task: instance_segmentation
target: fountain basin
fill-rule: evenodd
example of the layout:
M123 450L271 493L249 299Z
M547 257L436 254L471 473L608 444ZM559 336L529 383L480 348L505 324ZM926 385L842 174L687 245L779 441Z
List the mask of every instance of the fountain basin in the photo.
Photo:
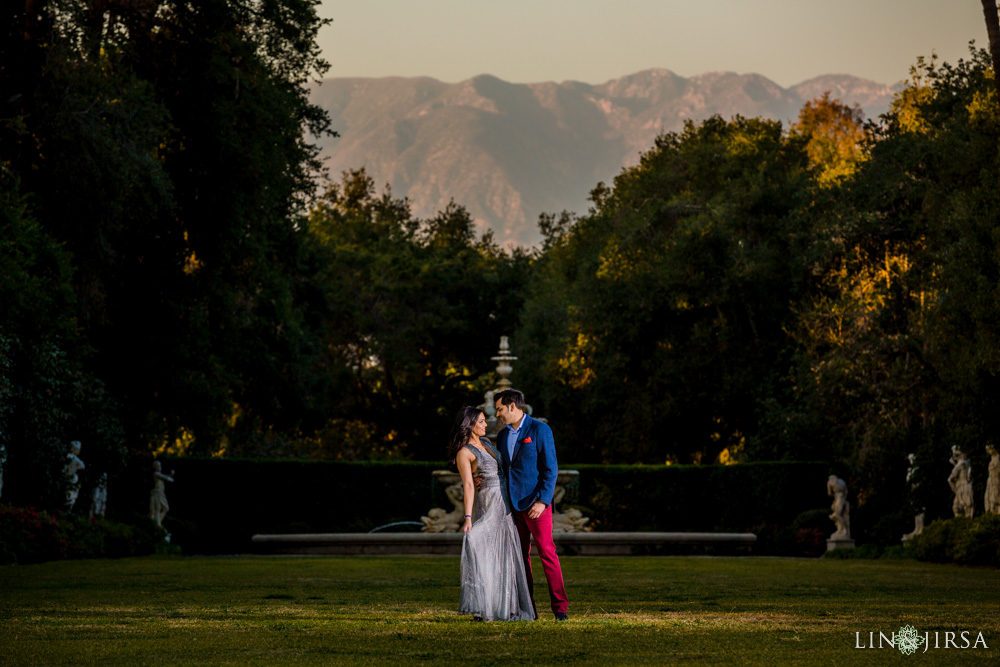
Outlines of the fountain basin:
M600 556L701 555L745 555L750 553L757 537L751 533L641 532L618 532L592 533L557 533L552 535L559 555ZM265 554L363 555L419 554L459 555L461 551L463 535L459 533L407 533L385 534L351 533L331 533L327 534L259 534L252 537L255 552Z

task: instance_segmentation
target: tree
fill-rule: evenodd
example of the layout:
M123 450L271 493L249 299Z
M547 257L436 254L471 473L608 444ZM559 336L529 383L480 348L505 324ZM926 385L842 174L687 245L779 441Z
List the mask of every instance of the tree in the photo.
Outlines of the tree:
M996 0L981 0L984 14L993 69L994 80L996 92L996 102L1000 105L1000 17L998 17L998 9Z
M66 480L62 472L70 440L79 439L85 443L90 474L83 476L84 498L101 471L114 475L122 469L122 431L117 406L109 398L102 381L83 370L90 350L78 334L72 315L74 298L68 253L47 235L32 214L15 175L7 167L0 167L0 442L8 454L3 502L28 503L49 509L64 509ZM80 510L87 512L86 503L80 503Z
M682 133L661 136L637 167L622 171L611 190L600 187L592 194L593 211L551 239L538 267L531 296L525 306L525 323L515 342L525 358L526 384L544 388L541 406L561 433L578 447L572 456L578 460L707 462L738 455L747 437L756 431L756 401L778 366L788 338L783 331L797 287L799 194L807 180L807 157L801 140L789 141L779 123L738 117L729 122L715 116L698 125L689 122Z
M892 525L892 513L901 507L907 453L916 451L923 474L943 478L950 446L985 442L998 427L993 407L1000 368L996 351L996 286L1000 270L997 260L997 139L1000 134L1000 107L992 103L988 54L973 49L972 57L953 66L920 59L909 82L878 125L869 125L864 157L851 177L836 185L833 196L811 207L817 219L815 285L796 306L797 363L790 378L791 394L765 423L763 431L778 442L770 452L793 452L798 443L811 443L814 455L825 450L847 466L854 481L861 526L881 539L896 539L902 524ZM925 504L933 514L947 507L927 484ZM879 528L874 517L890 517Z
M454 413L465 404L477 404L490 384L489 361L503 332L517 327L528 258L523 252L502 252L488 232L479 236L466 209L453 203L427 221L414 218L406 201L394 198L389 190L379 194L364 170L345 173L341 182L331 185L310 215L309 232L317 239L321 270L317 283L323 294L323 353L316 365L337 378L322 408L319 442L312 454L329 457L409 456L434 459L443 457L441 434L448 432ZM347 430L368 433L367 450L339 437Z
M831 101L828 90L820 98L807 102L800 111L797 122L791 126L791 133L807 141L805 149L809 159L810 168L816 171L816 180L821 185L829 185L851 175L863 156L862 145L865 138L862 111L856 106L852 108L835 99Z
M295 430L301 412L313 334L305 328L301 302L307 240L301 224L319 165L308 136L328 130L326 114L308 102L308 80L326 70L315 39L322 21L312 0L211 0L194 4L164 0L133 2L50 0L25 4L21 25L5 48L29 54L14 71L5 70L3 84L25 92L5 107L8 156L37 202L36 215L43 228L71 252L76 318L85 341L96 351L86 362L123 406L128 432L134 443L169 442L184 433L198 452L217 451L233 433L237 414L246 424Z

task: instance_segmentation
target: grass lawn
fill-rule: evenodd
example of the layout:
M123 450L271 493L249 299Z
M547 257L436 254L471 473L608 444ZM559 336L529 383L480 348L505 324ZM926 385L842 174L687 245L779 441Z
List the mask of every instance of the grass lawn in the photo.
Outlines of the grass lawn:
M0 568L0 665L86 664L373 664L386 662L500 664L668 664L691 661L709 664L957 664L995 665L1000 663L1000 571L906 562L744 558L563 558L571 619L563 624L551 620L544 580L536 589L541 622L477 623L457 615L458 557L402 556L397 557L154 557L113 561L75 561ZM855 633L890 633L907 624L939 636L942 648L946 632L971 631L970 643L982 632L989 649L933 649L907 656L892 648L857 650Z

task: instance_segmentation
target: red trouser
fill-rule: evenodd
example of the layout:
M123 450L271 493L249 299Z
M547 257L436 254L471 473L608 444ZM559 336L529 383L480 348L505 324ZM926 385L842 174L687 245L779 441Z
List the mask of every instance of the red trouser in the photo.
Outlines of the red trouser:
M552 535L552 509L549 505L537 519L530 519L527 511L514 511L513 516L519 535L526 574L534 605L534 589L530 558L530 538L533 537L539 553L547 580L552 609L554 613L567 613L568 604L560 565Z

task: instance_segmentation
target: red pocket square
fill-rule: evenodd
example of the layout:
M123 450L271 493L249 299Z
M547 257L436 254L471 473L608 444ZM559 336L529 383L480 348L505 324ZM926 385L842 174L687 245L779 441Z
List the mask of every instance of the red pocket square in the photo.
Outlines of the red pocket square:
M532 443L532 440L529 436L528 438L524 438L521 442L523 443L521 444L528 444Z

